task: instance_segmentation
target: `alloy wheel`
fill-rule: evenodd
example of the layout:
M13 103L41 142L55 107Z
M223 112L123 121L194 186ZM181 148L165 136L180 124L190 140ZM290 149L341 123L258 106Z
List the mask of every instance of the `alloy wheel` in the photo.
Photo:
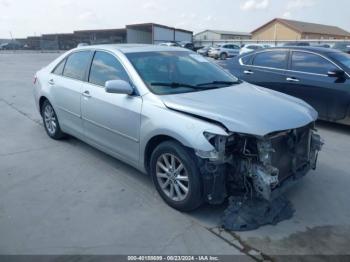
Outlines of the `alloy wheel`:
M50 134L50 135L54 135L57 129L57 122L55 114L53 109L51 105L47 104L44 110L44 118L45 126Z
M169 153L161 154L157 160L156 167L156 174L159 185L161 189L171 200L176 201L183 201L187 196L189 192L189 180L188 173L184 165L181 160L174 155Z

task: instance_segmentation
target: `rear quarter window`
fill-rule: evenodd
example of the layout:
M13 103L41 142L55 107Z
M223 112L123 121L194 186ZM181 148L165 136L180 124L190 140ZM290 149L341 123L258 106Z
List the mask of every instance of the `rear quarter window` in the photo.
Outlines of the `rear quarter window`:
M251 65L251 62L253 55L247 55L240 58L240 59L243 65Z
M89 51L80 51L70 55L67 59L66 63L64 68L63 75L67 77L79 80L84 80L86 72L90 62L91 56L91 52Z
M63 59L55 68L52 72L54 74L58 75L62 75L66 60L67 59Z

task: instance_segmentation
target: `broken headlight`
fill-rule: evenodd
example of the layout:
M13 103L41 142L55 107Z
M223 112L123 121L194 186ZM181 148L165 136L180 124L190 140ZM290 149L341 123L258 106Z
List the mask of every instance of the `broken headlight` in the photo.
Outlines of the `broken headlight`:
M272 146L271 141L267 140L261 140L263 141L258 141L257 145L259 157L260 161L265 165L271 165L271 160L272 154L270 154L276 151L272 148Z
M223 158L225 154L225 150L226 142L230 139L229 137L211 133L209 132L203 132L203 135L207 140L214 148L214 149L210 151L196 150L196 155L200 157L205 159L209 159L213 161L217 161Z

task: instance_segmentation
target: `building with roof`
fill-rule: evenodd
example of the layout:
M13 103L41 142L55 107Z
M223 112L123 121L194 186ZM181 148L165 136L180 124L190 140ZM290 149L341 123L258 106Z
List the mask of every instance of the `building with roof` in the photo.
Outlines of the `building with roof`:
M198 33L194 35L194 40L197 41L211 41L230 40L247 40L251 38L251 33L233 31L215 30L211 30L209 29Z
M126 31L125 27L120 29L112 29L90 30L82 30L74 31L74 35L77 42L80 43L98 44L119 43L125 43L126 41Z
M76 47L79 43L96 44L136 43L149 44L159 44L163 42L171 42L173 41L178 42L183 41L192 42L193 32L187 30L176 28L154 23L145 23L141 24L134 24L128 25L124 28L110 29L78 30L71 33L44 34L40 36L32 36L25 39L21 39L21 43L28 49L57 50L67 50Z
M276 18L254 30L251 34L252 34L252 39L257 40L292 40L315 39L319 40L322 39L326 40L343 39L350 39L350 33L336 26L332 26L320 24L297 21L278 18Z
M40 38L40 48L46 50L68 50L73 48L76 47L79 42L78 41L73 33L60 33L58 34L43 34Z
M153 23L146 23L142 24L134 24L126 26L126 42L130 43L159 44L165 42L174 42L172 41L178 42L183 41L192 42L193 32L186 30L167 26Z

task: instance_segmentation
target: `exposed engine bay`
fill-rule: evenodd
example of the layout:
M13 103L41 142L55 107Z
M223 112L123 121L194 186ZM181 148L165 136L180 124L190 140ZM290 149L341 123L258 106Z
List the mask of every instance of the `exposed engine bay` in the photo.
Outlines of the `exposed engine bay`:
M200 161L200 167L203 178L204 190L207 202L214 204L222 204L227 197L236 198L241 202L245 200L250 201L265 201L272 203L281 197L281 194L286 188L305 175L312 169L316 168L318 153L322 149L323 142L314 127L314 122L308 125L300 128L270 134L264 137L257 137L240 134L233 134L227 137L207 133L205 135L209 142L214 146L215 150L211 152L205 152L195 151Z

